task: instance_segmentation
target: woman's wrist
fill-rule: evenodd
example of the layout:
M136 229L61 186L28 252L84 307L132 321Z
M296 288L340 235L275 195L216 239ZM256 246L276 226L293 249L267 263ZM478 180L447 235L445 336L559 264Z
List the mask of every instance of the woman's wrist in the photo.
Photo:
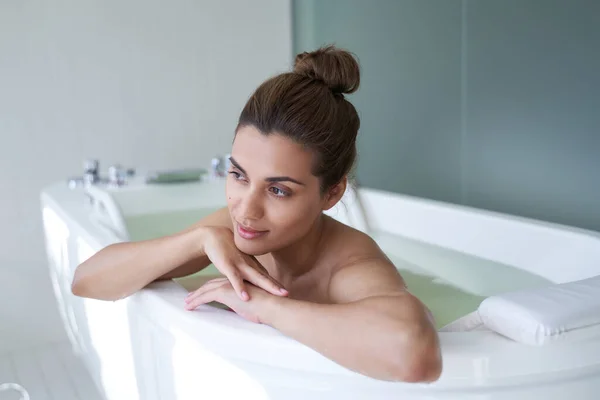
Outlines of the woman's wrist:
M286 304L293 300L286 297L282 297L268 294L270 295L265 297L263 306L259 316L261 323L274 327L276 323L277 317L283 310Z
M184 243L184 248L190 250L189 259L195 259L201 257L206 256L205 246L208 238L209 232L210 227L201 226L199 227L185 232L181 234L180 238Z

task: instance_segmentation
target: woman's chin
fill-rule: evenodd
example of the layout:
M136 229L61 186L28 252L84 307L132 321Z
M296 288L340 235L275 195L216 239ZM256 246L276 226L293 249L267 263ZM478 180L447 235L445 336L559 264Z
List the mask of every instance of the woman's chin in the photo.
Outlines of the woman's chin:
M267 246L265 246L265 243L258 240L248 240L243 238L236 234L234 236L234 241L237 248L243 253L254 256L259 256L268 253Z

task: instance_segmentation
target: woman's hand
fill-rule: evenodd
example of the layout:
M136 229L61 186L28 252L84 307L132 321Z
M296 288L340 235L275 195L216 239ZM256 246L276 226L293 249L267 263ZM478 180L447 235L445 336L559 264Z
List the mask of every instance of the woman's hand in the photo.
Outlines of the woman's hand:
M244 301L250 300L250 295L245 285L244 280L275 295L286 296L288 293L281 284L271 277L263 266L252 256L242 253L235 245L232 231L225 227L209 227L204 242L204 252L217 269L228 279L238 296Z
M230 281L226 278L218 278L207 282L202 286L193 292L189 293L185 300L186 304L185 309L192 310L196 308L200 305L212 302L217 302L225 305L242 317L252 322L259 323L264 323L261 319L261 312L265 304L264 300L268 300L271 295L263 290L251 284L246 285L248 291L253 298L253 302L241 301L238 297Z

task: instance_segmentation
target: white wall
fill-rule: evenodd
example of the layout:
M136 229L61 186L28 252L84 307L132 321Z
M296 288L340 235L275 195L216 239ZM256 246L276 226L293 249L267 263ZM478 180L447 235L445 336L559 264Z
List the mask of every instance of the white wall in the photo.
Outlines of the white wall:
M289 69L291 58L291 14L289 0L183 0L177 1L139 0L113 1L91 0L2 0L0 7L0 352L45 341L62 339L62 333L47 272L39 206L39 191L47 184L80 174L82 160L89 157L99 157L104 173L109 164L116 162L144 169L207 166L211 157L229 151L234 127L241 108L255 87L268 76Z

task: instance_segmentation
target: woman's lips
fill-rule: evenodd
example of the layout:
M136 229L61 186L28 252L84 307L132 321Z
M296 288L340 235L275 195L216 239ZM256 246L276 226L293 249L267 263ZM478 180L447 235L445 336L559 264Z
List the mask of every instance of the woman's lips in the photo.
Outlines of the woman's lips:
M249 228L245 227L238 223L237 226L237 230L239 235L243 238L249 240L255 239L267 233L269 231L259 231Z

